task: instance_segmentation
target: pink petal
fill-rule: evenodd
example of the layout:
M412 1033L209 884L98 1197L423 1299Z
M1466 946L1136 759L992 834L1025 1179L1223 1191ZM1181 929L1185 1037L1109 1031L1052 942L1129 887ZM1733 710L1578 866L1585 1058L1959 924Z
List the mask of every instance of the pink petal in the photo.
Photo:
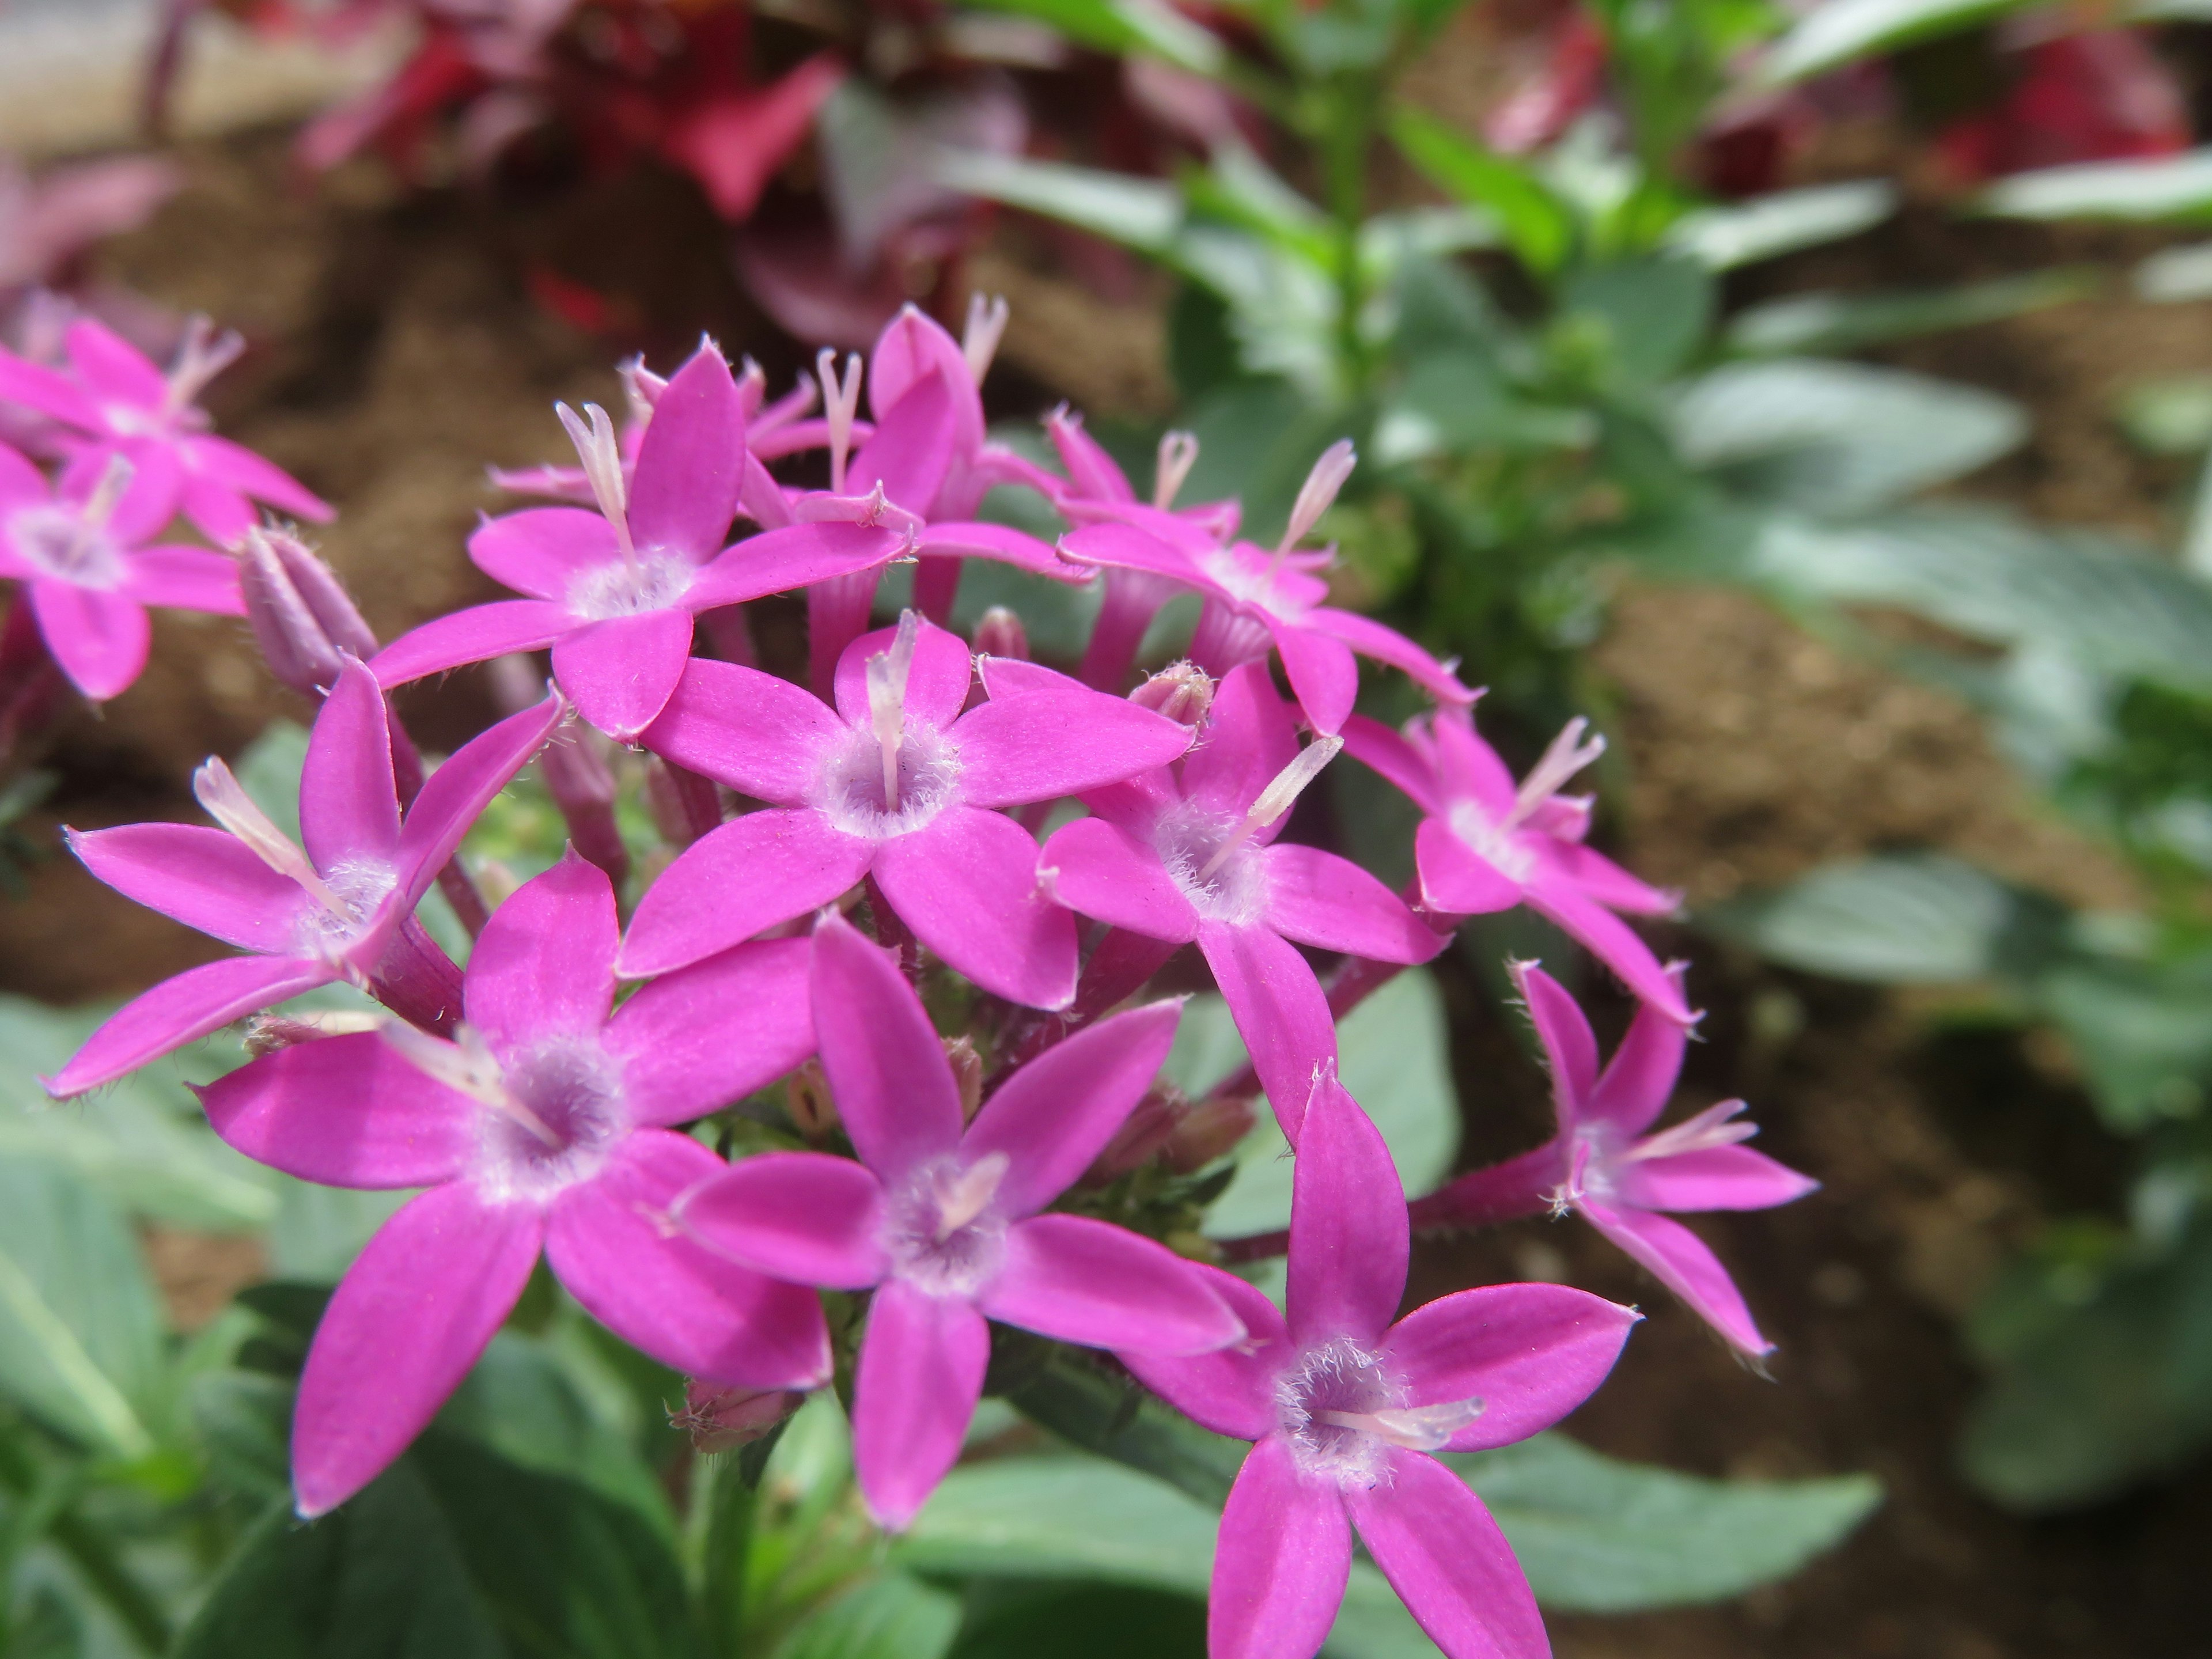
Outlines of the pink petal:
M1409 1255L1409 1228L1403 1194L1387 1143L1357 1103L1330 1073L1313 1091L1297 1142L1288 1254L1287 1316L1291 1332L1301 1345L1349 1337L1364 1346L1373 1346L1389 1328L1404 1293Z
M127 593L141 604L227 616L246 615L237 562L222 554L188 545L163 545L137 550L128 557Z
M291 949L306 896L297 884L271 869L243 843L222 830L200 826L149 823L67 834L70 848L97 878L137 902L240 949L280 954Z
M1198 936L1199 917L1188 897L1172 879L1152 848L1103 818L1079 819L1054 832L1038 857L1038 878L1047 891L1059 902L1081 914L1157 939L1186 942Z
M1442 793L1449 799L1468 799L1475 801L1494 819L1502 817L1515 806L1518 786L1496 751L1476 733L1471 714L1463 708L1442 708L1429 717L1431 732L1436 749Z
M1446 810L1436 789L1434 774L1427 757L1398 732L1366 716L1353 714L1346 720L1340 733L1346 741L1346 752L1381 775L1407 796L1427 815L1433 817Z
M1505 1536L1480 1498L1452 1471L1429 1456L1402 1451L1393 1455L1387 1479L1370 1489L1348 1488L1344 1501L1368 1551L1422 1629L1451 1659L1550 1659L1550 1646L1534 1596Z
M479 1147L481 1109L475 1101L431 1079L374 1031L309 1041L273 1052L197 1091L212 1127L228 1144L258 1162L322 1185L366 1189L399 1189L431 1185L459 1177Z
M865 494L880 483L890 502L927 517L933 509L952 463L957 441L953 397L945 374L932 372L920 379L878 422L874 434L854 457L847 482L849 493Z
M1559 1285L1528 1283L1490 1285L1458 1292L1425 1304L1393 1327L1382 1341L1388 1358L1407 1381L1410 1404L1418 1407L1481 1399L1481 1414L1449 1443L1457 1452L1512 1444L1552 1425L1583 1403L1608 1375L1638 1314L1579 1290Z
M1063 408L1046 421L1047 430L1077 497L1091 501L1121 503L1134 502L1134 492L1118 464L1085 430L1081 416Z
M661 391L639 449L628 502L630 529L638 549L673 551L702 563L721 548L736 513L744 452L744 416L734 380L718 348L703 342Z
M1049 1048L1008 1077L978 1113L962 1146L969 1161L994 1152L1006 1153L1010 1164L997 1189L996 1207L1002 1216L1028 1215L1043 1208L1079 1177L1116 1133L1152 1084L1172 1045L1181 1012L1180 1001L1163 1001L1117 1014Z
M750 668L699 658L690 662L664 710L643 737L647 748L760 800L797 806L811 799L820 789L828 747L848 737L849 728L820 700L787 682Z
M293 1430L293 1477L298 1510L308 1519L326 1512L356 1493L404 1450L474 1363L517 1300L538 1259L544 1225L540 1212L527 1205L487 1206L465 1185L436 1186L410 1202L387 1221L347 1272L322 1317L301 1376Z
M1567 842L1556 842L1546 850L1547 860L1593 900L1613 909L1656 916L1671 915L1680 908L1680 894L1647 884L1613 861L1584 846Z
M259 520L252 502L242 493L210 480L179 471L171 474L171 493L165 499L167 508L145 532L149 533L179 512L208 539L227 546L239 542Z
M949 733L960 750L962 798L975 806L992 807L1047 801L1097 788L1170 763L1191 746L1191 730L1122 698L1109 696L1064 678L1050 690L1032 685L1002 698L996 696L959 718Z
M1672 1097L1687 1047L1688 1029L1649 1002L1640 1002L1627 1033L1583 1103L1583 1116L1608 1121L1627 1136L1640 1134L1659 1117Z
M410 910L487 805L544 745L565 714L558 696L549 696L542 703L501 720L467 743L433 772L404 817L396 860L402 889Z
M935 1297L895 1279L875 1292L856 1369L853 1448L858 1478L869 1509L881 1526L896 1532L910 1523L957 1458L979 1398L990 1349L985 1318L963 1300Z
M553 867L523 884L495 911L476 943L464 981L465 1018L500 1052L525 1049L549 1036L598 1036L611 1006L615 986L613 963L619 940L615 896L606 874L569 848Z
M1231 927L1211 921L1200 925L1198 941L1249 1052L1256 1073L1288 1139L1296 1147L1307 1103L1322 1066L1336 1059L1334 1024L1314 970L1296 948L1265 927Z
M1094 1218L1055 1214L1031 1217L1009 1228L1001 1269L979 1295L978 1305L988 1316L1062 1341L1104 1349L1179 1355L1210 1352L1243 1340L1245 1328L1195 1267L1155 1241Z
M655 881L640 902L621 951L618 971L626 978L643 977L696 963L740 943L763 930L830 903L858 883L875 856L876 844L836 831L818 812L805 809L757 811L721 825L685 850Z
M914 1168L959 1146L963 1125L959 1094L939 1037L913 988L884 951L836 915L825 917L814 933L811 1000L822 1061L842 1121L861 1159L888 1183L896 1185Z
M902 536L890 529L836 522L804 522L767 531L737 544L702 567L683 597L683 606L696 612L845 577L867 578L871 594L876 572L904 548Z
M390 730L385 702L374 676L362 665L348 660L325 698L313 728L301 774L299 797L301 836L305 848L318 870L327 872L349 860L389 860L401 837L401 816L395 789Z
M1791 1202L1817 1188L1820 1183L1747 1146L1728 1146L1618 1164L1615 1176L1618 1195L1623 1206L1680 1212L1757 1210Z
M143 541L167 526L176 514L181 474L173 446L157 439L135 439L112 445L88 446L72 453L57 481L57 499L79 507L93 501L118 453L128 459L134 469L120 498L112 505L106 526L115 540L126 545Z
M63 373L43 365L33 363L0 347L0 404L12 404L28 408L91 434L105 431L106 422L96 401Z
M607 1329L666 1365L724 1383L760 1389L809 1389L828 1381L832 1363L818 1298L810 1291L759 1276L720 1258L674 1229L668 1213L684 1192L727 1167L708 1150L685 1136L648 1127L633 1133L612 1154L599 1176L564 1191L552 1206L545 1238L548 1261L564 1287Z
M1345 859L1309 846L1277 844L1261 851L1267 884L1267 924L1288 939L1316 948L1384 962L1408 963L1429 961L1449 942L1450 934L1440 933L1414 915L1396 895L1369 872Z
M1426 907L1443 915L1459 916L1494 913L1509 909L1522 902L1522 885L1474 852L1440 817L1425 817L1415 831L1415 851L1422 900Z
M169 389L166 377L147 357L104 324L91 317L80 317L69 326L64 337L65 349L78 380L100 401L146 412L161 412L168 403Z
M893 908L924 945L983 989L1028 1006L1054 1011L1073 1001L1079 966L1073 916L1039 891L1036 877L1037 844L1021 826L1000 814L953 805L919 831L886 840L876 854L875 873Z
M924 619L920 625L915 652L909 672L905 705L908 714L941 732L951 726L959 717L974 680L974 662L968 646L955 635ZM869 657L889 651L895 641L896 629L882 629L860 636L846 648L837 665L834 690L837 712L850 726L866 730L870 720L866 663Z
M869 407L880 422L901 404L917 384L934 372L951 390L950 411L958 446L971 452L983 441L983 411L960 345L945 328L912 304L903 306L881 331L869 355Z
M1476 694L1460 683L1455 674L1428 653L1395 630L1357 613L1322 605L1307 614L1307 626L1328 633L1371 659L1400 668L1444 702L1464 705L1474 702Z
M1209 1659L1311 1659L1327 1639L1340 1607L1350 1570L1352 1533L1335 1482L1304 1480L1296 1468L1292 1451L1279 1436L1270 1434L1256 1443L1237 1478L1224 1510L1216 1548L1207 1613Z
M593 622L554 641L551 659L556 680L587 721L620 743L632 744L663 709L684 671L693 642L694 623L688 610L662 610Z
M1584 1200L1575 1207L1618 1247L1648 1270L1738 1349L1754 1357L1771 1352L1775 1345L1763 1338L1733 1280L1708 1247L1680 1223L1642 1210L1618 1209Z
M890 1259L880 1241L886 1217L882 1185L869 1170L848 1158L813 1152L772 1152L748 1157L713 1174L680 1200L676 1212L684 1229L707 1248L753 1270L793 1283L852 1291L879 1284L890 1270Z
M141 994L109 1017L56 1076L42 1080L58 1099L77 1095L111 1081L241 1018L337 978L337 970L323 963L285 957L254 956L224 959L185 971Z
M526 599L488 603L433 619L385 647L368 665L386 690L457 667L511 653L533 652L550 645L579 625L562 605L542 600Z
M1299 746L1289 706L1276 694L1264 662L1237 666L1221 679L1202 739L1190 750L1182 770L1185 795L1210 811L1239 819L1265 786L1297 757Z
M43 505L50 501L52 494L44 473L20 452L4 443L0 443L0 513L23 507ZM3 349L0 349L0 402L7 401L5 372L10 360Z
M1543 870L1525 890L1529 907L1548 918L1613 970L1638 995L1686 1025L1695 1018L1684 999L1680 983L1665 969L1644 940L1611 913L1589 899L1567 880Z
M578 579L618 563L623 556L612 526L599 514L572 507L528 508L484 521L468 539L468 554L477 568L512 590L538 599L564 604Z
M624 1059L624 1090L634 1122L669 1126L692 1121L739 1099L793 1070L815 1052L815 1037L809 997L810 941L802 938L741 945L652 981L626 1001L605 1030L605 1046Z
M186 469L188 489L192 480L204 480L228 491L248 496L295 516L325 523L335 516L332 507L282 469L252 451L216 435L204 434L182 439L179 447Z
M1053 580L1078 585L1095 579L1095 571L1060 558L1052 544L1009 526L988 522L945 522L929 525L917 538L916 551L924 557L982 557Z
M1140 571L1172 580L1182 586L1216 595L1221 590L1199 570L1188 550L1147 530L1119 521L1082 526L1060 539L1060 549L1065 556L1079 563Z
M1237 1438L1259 1441L1277 1426L1276 1381L1289 1356L1287 1328L1280 1313L1261 1288L1218 1267L1194 1262L1191 1268L1206 1280L1246 1328L1247 1340L1206 1353L1176 1358L1139 1352L1116 1355L1147 1388L1205 1428Z
M834 52L823 52L805 60L769 85L709 94L672 123L662 146L665 154L694 175L722 218L733 222L750 217L770 179L805 137L818 106L844 76L846 70Z
M103 702L120 694L135 681L146 662L151 630L143 605L120 593L96 590L52 579L39 579L28 583L29 599L47 648L66 677L89 701Z
M1563 1131L1571 1130L1583 1120L1598 1076L1598 1050L1594 1035L1577 1003L1547 974L1533 963L1514 964L1511 970L1545 1052L1553 1079L1556 1115Z
M1270 632L1281 655L1286 677L1310 726L1324 735L1335 735L1352 712L1358 692L1358 663L1350 647L1332 635L1270 618Z

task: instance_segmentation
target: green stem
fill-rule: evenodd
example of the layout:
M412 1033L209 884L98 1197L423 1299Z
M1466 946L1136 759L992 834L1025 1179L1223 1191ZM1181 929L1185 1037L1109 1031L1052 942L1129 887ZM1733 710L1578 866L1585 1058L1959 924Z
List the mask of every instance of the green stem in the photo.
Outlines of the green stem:
M1355 398L1364 392L1373 370L1368 349L1360 331L1360 316L1367 298L1359 247L1360 234L1367 216L1368 160L1376 130L1377 91L1371 79L1362 77L1340 83L1330 104L1328 130L1323 135L1322 156L1328 202L1336 242L1339 354L1344 367L1346 391Z
M166 1654L173 1637L169 1619L159 1602L124 1563L112 1544L71 1508L55 1516L46 1534L112 1609L141 1646L151 1654ZM10 1439L0 1435L0 1481L19 1494L30 1495L40 1483L35 1463Z

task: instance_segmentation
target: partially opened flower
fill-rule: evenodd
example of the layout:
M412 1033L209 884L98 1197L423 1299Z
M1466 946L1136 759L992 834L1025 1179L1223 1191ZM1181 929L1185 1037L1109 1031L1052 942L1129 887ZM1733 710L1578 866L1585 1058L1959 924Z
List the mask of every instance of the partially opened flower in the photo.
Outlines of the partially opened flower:
M1340 739L1321 738L1301 750L1290 709L1274 690L1263 663L1240 666L1222 680L1199 739L1178 766L1084 796L1095 816L1062 827L1045 843L1038 869L1049 893L1073 909L1152 939L1198 943L1229 1005L1262 1085L1293 1145L1316 1067L1336 1058L1334 1024L1316 974L1296 945L1387 962L1417 963L1433 957L1447 941L1371 875L1339 855L1276 840L1297 796L1340 748Z
M263 1163L326 1186L376 1189L427 1188L389 1219L343 1276L320 1323L301 1379L291 1459L299 1512L313 1517L349 1498L404 1449L477 1359L520 1294L542 1250L563 1286L615 1334L665 1364L726 1385L758 1389L809 1389L830 1376L828 1337L816 1297L720 1261L665 1224L665 1212L682 1193L724 1166L709 1149L672 1127L708 1114L796 1067L813 1049L805 939L750 945L648 986L612 1010L618 928L614 896L605 874L571 853L503 903L479 938L463 984L465 1023L455 1042L392 1021L380 1030L307 1042L270 1054L198 1091L213 1127L233 1146Z
M64 336L69 374L0 350L0 399L32 408L69 429L68 449L111 450L124 454L148 483L153 528L180 512L218 544L234 541L256 523L255 502L319 522L332 517L331 508L281 469L236 443L211 434L210 418L196 402L203 388L235 359L243 345L237 335L216 332L204 317L194 317L174 362L166 373L102 323L81 316Z
M246 614L238 568L233 560L204 547L146 544L172 518L159 480L143 477L119 453L88 451L70 464L52 489L38 469L11 448L0 445L0 576L21 580L46 647L64 674L84 696L98 702L116 696L137 679L147 659L151 635L146 606L161 605L228 616Z
M1409 1244L1405 1204L1387 1145L1331 1071L1316 1085L1294 1172L1285 1312L1243 1280L1206 1268L1251 1333L1243 1345L1194 1358L1119 1356L1144 1382L1205 1427L1254 1443L1226 1502L1217 1543L1207 1617L1211 1659L1310 1659L1327 1638L1346 1589L1354 1531L1415 1619L1449 1659L1542 1659L1550 1651L1534 1596L1505 1537L1480 1498L1432 1453L1475 1451L1510 1444L1550 1426L1586 1399L1613 1367L1636 1313L1565 1285L1518 1283L1467 1290L1428 1304L1393 1323L1406 1285Z
M1149 1086L1171 1046L1181 1005L1159 1003L1115 1016L1055 1047L1006 1079L963 1130L961 1094L942 1044L912 988L881 949L833 915L815 933L812 999L823 1069L860 1162L810 1152L757 1154L714 1175L677 1205L678 1223L715 1251L776 1278L847 1290L874 1289L854 1382L854 1429L857 1476L872 1513L887 1528L908 1524L957 1457L981 1391L993 1318L1071 1343L1158 1354L1201 1354L1239 1340L1244 1330L1200 1269L1151 1240L1097 1218L1039 1212L1086 1170Z
M1190 654L1200 666L1218 674L1276 651L1309 721L1323 734L1337 734L1351 713L1358 690L1356 653L1403 670L1426 690L1449 704L1471 703L1475 694L1459 682L1452 668L1381 623L1326 604L1328 585L1317 573L1333 562L1333 552L1297 550L1349 476L1355 460L1349 441L1340 441L1322 455L1301 490L1283 536L1272 551L1242 540L1213 544L1154 520L1142 526L1123 520L1084 526L1062 538L1061 552L1074 562L1150 574L1196 591L1206 601Z
M902 551L902 538L894 530L848 524L799 524L726 548L744 473L744 419L737 388L718 349L705 343L659 395L638 450L633 477L626 477L616 434L604 411L587 405L590 424L561 409L601 508L535 507L488 521L470 538L470 556L481 569L530 598L488 604L428 622L387 647L370 665L386 689L471 662L551 646L556 678L587 721L620 740L631 743L660 712L690 655L695 614L879 565Z
M988 658L981 665L988 700L963 714L975 669L962 641L909 612L898 626L855 641L836 671L834 708L786 681L726 663L694 660L645 743L656 752L771 805L721 825L686 850L643 897L623 952L624 974L664 972L830 902L871 874L900 919L924 945L986 990L1034 1007L1064 1007L1075 991L1076 945L1073 918L1038 890L1035 839L999 808L1054 799L1161 767L1190 745L1187 726L1033 665Z
M1723 1101L1664 1131L1649 1132L1672 1097L1685 1054L1686 1030L1647 1001L1640 1007L1626 1039L1601 1073L1595 1037L1578 1006L1556 981L1533 963L1514 963L1513 972L1544 1048L1552 1075L1558 1133L1543 1147L1462 1177L1413 1206L1414 1224L1425 1228L1490 1223L1551 1208L1578 1213L1678 1295L1736 1348L1754 1356L1771 1352L1726 1269L1696 1235L1661 1212L1763 1209L1790 1202L1815 1189L1819 1183L1741 1144L1757 1133L1741 1100Z
M1603 738L1582 738L1586 722L1572 720L1518 785L1464 710L1445 709L1410 720L1401 734L1363 716L1350 720L1344 733L1348 751L1396 786L1426 814L1416 834L1416 857L1424 903L1438 913L1457 915L1489 913L1525 903L1588 948L1638 995L1683 1024L1693 1019L1679 980L1662 968L1654 952L1613 912L1664 916L1677 909L1680 896L1650 886L1582 843L1589 824L1589 800L1559 793L1573 776L1604 752Z
M564 714L558 696L501 722L462 747L429 778L403 820L394 786L390 732L382 696L365 667L349 663L316 717L301 780L300 820L304 847L293 842L253 803L221 759L210 759L194 777L195 795L222 829L158 823L68 834L71 848L95 877L139 902L251 954L198 966L162 982L117 1011L46 1086L58 1097L89 1091L240 1018L316 987L340 980L372 986L392 967L388 956L436 947L410 937L414 910L482 810L544 744Z

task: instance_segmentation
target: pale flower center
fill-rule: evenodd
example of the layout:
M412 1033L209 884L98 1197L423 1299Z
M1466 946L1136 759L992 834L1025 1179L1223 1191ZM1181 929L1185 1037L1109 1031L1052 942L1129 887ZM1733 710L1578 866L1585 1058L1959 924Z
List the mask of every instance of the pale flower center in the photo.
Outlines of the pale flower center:
M319 890L309 890L313 902L301 906L295 919L295 934L301 955L331 963L339 962L370 925L397 884L397 872L388 865L374 860L341 860L320 874Z
M490 1201L520 1200L543 1200L599 1173L611 1151L630 1127L622 1091L619 1062L590 1038L550 1038L505 1056L500 1083L508 1103L488 1104L480 1121L478 1187Z
M672 608L692 586L697 568L683 556L656 550L641 550L635 557L581 572L571 582L567 597L568 608L579 618L594 621L644 614Z
M1254 924L1264 915L1267 892L1264 863L1238 835L1243 821L1187 804L1162 816L1153 827L1152 840L1156 852L1171 879L1204 919L1237 926Z
M957 747L932 729L908 720L890 752L896 787L895 802L886 792L886 749L874 729L859 729L832 744L825 764L819 806L834 827L848 835L878 840L909 834L926 827L952 801L961 771Z
M41 575L89 589L111 590L119 586L128 571L119 545L104 528L89 521L80 514L64 507L41 505L27 507L12 517L8 528L16 551Z
M915 1172L890 1203L883 1241L896 1277L936 1297L973 1296L995 1276L1003 1260L1006 1221L994 1207L998 1190L1009 1165L1006 1154L994 1152L967 1164L956 1153L931 1161Z
M1512 827L1498 823L1474 799L1462 799L1450 804L1447 819L1449 829L1460 841L1510 880L1524 883L1533 872L1537 858Z
M1480 1414L1483 1401L1468 1400L1419 1407L1407 1405L1406 1383L1391 1371L1382 1358L1347 1336L1305 1348L1276 1379L1275 1394L1278 1423L1301 1472L1347 1487L1370 1488L1387 1482L1393 1450L1437 1451Z

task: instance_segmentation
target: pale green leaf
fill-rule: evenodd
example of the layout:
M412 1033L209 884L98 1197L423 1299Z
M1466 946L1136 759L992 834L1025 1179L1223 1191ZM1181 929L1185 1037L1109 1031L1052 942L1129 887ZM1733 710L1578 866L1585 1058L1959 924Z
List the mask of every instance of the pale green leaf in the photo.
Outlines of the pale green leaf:
M1665 246L1715 271L1729 270L1856 235L1891 216L1899 201L1894 186L1884 180L1864 179L1783 191L1725 206L1697 210L1678 221L1668 232Z
M2212 146L2167 157L2082 163L2014 174L1990 187L1978 201L1980 210L1995 216L2040 220L2097 219L2143 222L2197 220L2212 214Z

